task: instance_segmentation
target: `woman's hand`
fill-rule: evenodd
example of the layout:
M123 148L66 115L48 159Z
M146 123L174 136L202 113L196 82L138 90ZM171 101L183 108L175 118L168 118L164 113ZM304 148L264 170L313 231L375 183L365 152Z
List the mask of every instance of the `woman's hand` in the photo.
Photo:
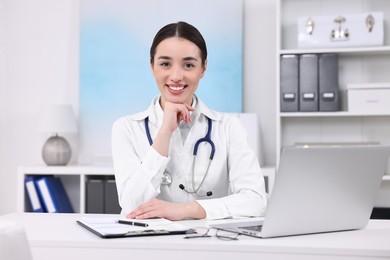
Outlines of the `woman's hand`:
M169 146L171 136L182 120L188 124L191 122L191 117L190 112L194 111L194 108L189 105L185 104L178 104L169 102L165 102L164 107L163 123L153 143L153 148L163 156L168 156Z
M173 132L178 126L181 120L188 124L191 122L191 117L190 112L194 111L194 108L192 106L185 104L179 104L166 101L164 105L164 110L163 121L161 129L163 131L167 131L173 133Z
M141 205L133 211L129 213L126 217L133 219L158 218L164 218L175 221L184 219L189 218L198 219L202 219L206 217L205 211L196 201L184 203L174 203L160 200L156 199L152 199L152 200Z

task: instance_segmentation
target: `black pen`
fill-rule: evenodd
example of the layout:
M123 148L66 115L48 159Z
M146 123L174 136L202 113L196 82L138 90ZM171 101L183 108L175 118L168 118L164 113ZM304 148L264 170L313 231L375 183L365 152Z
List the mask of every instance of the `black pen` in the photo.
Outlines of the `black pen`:
M138 222L127 220L118 220L118 223L123 224L131 225L135 226L148 227L149 225L145 223Z

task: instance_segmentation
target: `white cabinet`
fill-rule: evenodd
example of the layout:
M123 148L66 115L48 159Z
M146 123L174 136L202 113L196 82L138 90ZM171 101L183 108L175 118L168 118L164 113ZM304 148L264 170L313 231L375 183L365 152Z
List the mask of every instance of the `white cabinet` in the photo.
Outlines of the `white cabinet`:
M113 176L114 174L112 167L104 167L98 166L94 167L88 166L33 166L29 167L18 167L17 204L17 212L26 212L30 211L30 206L26 197L24 181L26 176L34 176L53 175L60 178L68 195L75 213L86 213L86 185L88 178L99 176Z
M389 71L390 65L390 27L386 25L390 18L390 3L386 0L310 0L279 0L277 8L277 47L277 125L277 161L279 161L280 149L284 146L292 145L298 142L377 142L384 144L390 144L390 113L386 112L368 113L351 113L347 111L347 96L346 87L348 83L373 83L390 82L390 75ZM306 53L337 53L339 57L339 86L341 94L341 112L280 112L280 56L284 54L304 54ZM383 11L385 23L384 40L384 46L375 47L316 49L297 49L297 21L299 16L313 16L349 14L375 11Z
M385 0L279 0L277 6L277 55L276 59L277 69L276 77L277 117L277 150L276 161L279 162L281 149L285 146L290 146L296 143L341 142L377 142L390 145L390 113L384 111L375 113L352 113L347 111L347 97L346 86L350 83L377 83L390 82L390 25L390 2ZM337 53L339 57L339 87L341 94L341 111L335 112L280 112L280 57L284 54L305 54L307 53ZM351 14L380 11L384 13L384 46L372 47L316 49L298 49L297 28L298 17L305 16L315 16ZM389 187L389 176L385 176L383 186ZM390 192L382 191L383 195L390 197ZM390 174L390 162L387 168L387 174Z
M17 212L29 212L31 209L26 196L24 180L26 176L33 176L54 175L60 178L68 195L75 213L86 213L86 203L87 199L86 196L87 192L86 191L87 181L92 178L108 176L109 177L114 177L114 171L112 167L94 166L33 166L29 167L19 167L17 179L18 183L17 188ZM267 191L271 192L274 181L275 169L273 168L262 168L262 172L265 177Z

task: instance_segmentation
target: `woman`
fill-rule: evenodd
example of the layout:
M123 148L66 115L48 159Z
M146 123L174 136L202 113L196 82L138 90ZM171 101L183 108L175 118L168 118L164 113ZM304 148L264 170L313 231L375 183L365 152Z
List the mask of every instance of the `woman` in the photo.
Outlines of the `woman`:
M256 156L248 144L245 131L238 118L211 110L194 94L207 68L207 54L206 43L198 30L188 23L179 22L166 25L155 36L150 51L150 64L161 95L155 97L146 111L118 119L113 125L112 134L112 148L115 174L120 205L128 218L148 218L159 217L175 220L190 218L197 219L215 219L242 216L264 216L267 202L264 181ZM208 132L212 143L205 142L195 143L200 139L205 137ZM211 154L215 155L210 161ZM197 154L195 160L193 153Z

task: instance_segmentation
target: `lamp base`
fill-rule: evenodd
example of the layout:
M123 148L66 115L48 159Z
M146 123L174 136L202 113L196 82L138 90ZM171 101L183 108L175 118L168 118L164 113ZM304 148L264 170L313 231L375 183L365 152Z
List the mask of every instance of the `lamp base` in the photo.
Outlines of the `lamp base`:
M47 165L52 166L62 166L67 165L70 160L71 156L71 148L69 144L66 140L66 139L60 136L56 135L49 138L44 145L42 151L42 156L43 160Z

